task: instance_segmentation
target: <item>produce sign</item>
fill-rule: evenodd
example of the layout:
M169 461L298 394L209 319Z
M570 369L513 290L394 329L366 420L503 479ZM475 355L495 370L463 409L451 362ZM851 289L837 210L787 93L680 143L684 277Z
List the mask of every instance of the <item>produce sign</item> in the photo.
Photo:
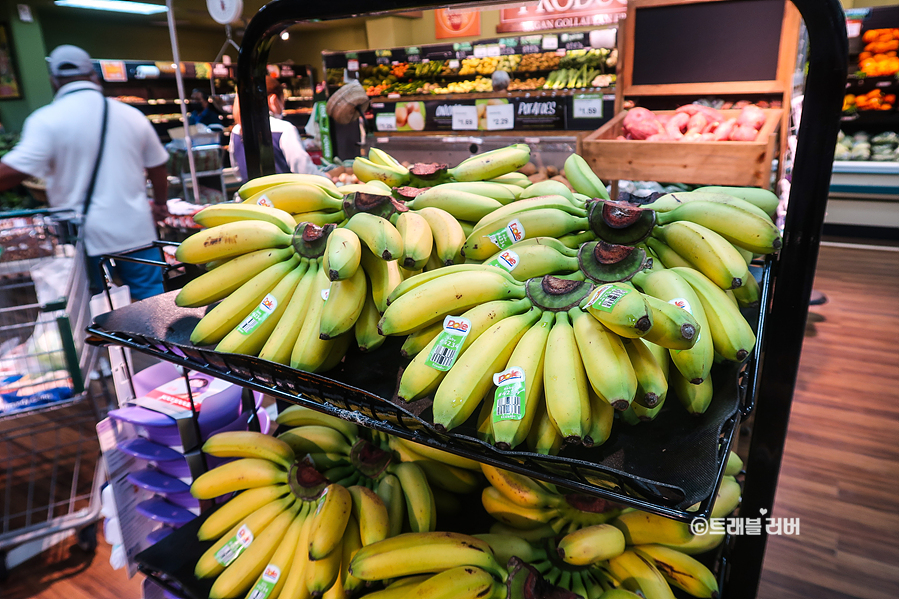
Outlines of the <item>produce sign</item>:
M500 32L554 30L564 28L585 27L612 24L624 18L627 4L626 0L541 0L538 5L502 9L500 17L500 22L496 30Z
M375 124L378 131L412 130L445 131L464 129L480 130L521 129L564 129L564 113L568 98L547 96L534 98L485 99L387 103L374 103L370 106L375 114ZM454 126L453 115L457 107L470 107L474 111L471 126L460 126L458 115Z

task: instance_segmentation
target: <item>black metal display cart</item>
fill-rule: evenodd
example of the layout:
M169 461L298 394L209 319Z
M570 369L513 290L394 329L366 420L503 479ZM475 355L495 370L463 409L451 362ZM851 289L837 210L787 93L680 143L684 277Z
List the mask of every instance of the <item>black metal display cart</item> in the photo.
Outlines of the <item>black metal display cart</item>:
M691 471L667 479L641 461L615 461L616 449L633 444L646 430L621 432L607 453L604 448L592 462L575 455L553 458L520 452L501 452L464 433L438 434L412 405L402 406L390 401L398 365L396 348L389 341L379 356L349 355L345 366L323 378L245 356L228 355L190 346L187 337L203 310L175 309L168 294L100 317L89 329L95 342L125 345L174 363L377 429L659 514L682 520L708 515L733 436L743 418L750 418L752 432L740 515L754 517L771 511L783 452L825 212L846 73L847 45L844 16L838 0L792 0L805 20L811 47L803 115L793 170L791 195L781 252L764 266L762 304L756 353L742 372L722 370L716 375L732 382L720 386L727 391L705 420L694 421L689 441L704 449L703 457L688 464ZM261 9L246 28L237 66L238 90L246 115L243 122L248 172L253 177L275 172L271 136L265 103L266 60L274 39L287 27L301 21L326 20L417 9L485 3L438 0L400 0L368 2L338 0L322 3L276 0ZM718 554L718 574L724 598L756 597L767 539L764 527L759 535L733 537ZM685 509L701 499L698 513Z

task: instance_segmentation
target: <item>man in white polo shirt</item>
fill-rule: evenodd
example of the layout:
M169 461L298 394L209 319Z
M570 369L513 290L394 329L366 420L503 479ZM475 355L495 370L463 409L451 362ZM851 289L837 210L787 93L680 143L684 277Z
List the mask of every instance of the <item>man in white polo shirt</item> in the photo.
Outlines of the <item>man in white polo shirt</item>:
M82 231L94 288L99 284L99 256L148 245L157 239L155 222L167 216L166 152L147 118L135 108L111 99L105 99L89 55L77 46L63 45L53 50L48 60L52 84L56 94L52 103L35 111L26 121L19 144L0 160L0 190L10 189L29 176L46 180L48 200L52 208L72 208L86 215ZM154 266L117 261L117 274L130 288L132 299L143 299L162 292L162 269ZM151 248L132 256L159 260L158 250ZM147 196L146 183L148 176L153 188L153 204Z

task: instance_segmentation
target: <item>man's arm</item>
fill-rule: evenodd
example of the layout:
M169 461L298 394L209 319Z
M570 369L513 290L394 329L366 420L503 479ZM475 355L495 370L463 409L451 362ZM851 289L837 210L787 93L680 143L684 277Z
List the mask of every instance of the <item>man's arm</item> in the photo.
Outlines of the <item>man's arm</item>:
M18 185L27 178L30 176L4 163L0 162L0 191L5 191Z
M291 126L288 130L282 133L280 140L280 146L291 172L301 174L310 174L323 175L304 148L299 132L295 127Z
M158 166L147 168L147 175L151 183L153 190L153 202L152 206L154 218L156 222L164 221L169 215L167 207L167 184L168 186L166 164L164 163Z

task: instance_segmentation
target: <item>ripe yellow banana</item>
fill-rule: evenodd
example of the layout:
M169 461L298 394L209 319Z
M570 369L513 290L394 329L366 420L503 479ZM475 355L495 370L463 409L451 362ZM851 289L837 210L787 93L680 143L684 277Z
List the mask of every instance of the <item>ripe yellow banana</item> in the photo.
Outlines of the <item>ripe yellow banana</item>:
M289 247L292 240L292 235L283 231L280 227L269 222L244 220L231 222L200 231L190 236L177 248L175 256L179 261L192 264L198 264L230 258L258 250Z
M620 338L606 328L598 321L577 308L569 312L573 320L574 337L590 384L596 393L617 410L623 411L630 405L636 393L637 387L636 375Z
M542 396L539 404L537 417L528 434L527 441L528 447L533 451L545 455L556 455L559 451L564 442L564 440L555 427L545 408L545 400Z
M552 195L521 199L507 205L491 213L476 223L476 228L493 227L494 229L501 226L520 215L527 212L537 210L556 209L571 215L581 217L586 216L586 212L583 208L574 206L567 197L556 194Z
M690 349L695 344L700 332L698 323L692 314L678 305L655 297L651 295L644 295L644 299L650 308L653 319L653 324L649 331L642 337L643 341L652 343L668 349Z
M405 519L405 511L406 507L404 493L399 479L395 475L387 473L378 483L376 492L386 506L388 513L389 532L388 537L395 537L401 533Z
M362 245L358 237L353 231L343 228L337 228L332 231L328 237L326 250L323 259L323 265L331 281L336 281L348 279L358 270L362 254Z
M433 341L438 334L443 331L443 323L439 321L422 328L414 332L409 335L401 348L401 356L409 358L413 358Z
M282 497L289 492L289 486L279 484L249 489L240 493L221 506L204 521L197 534L199 540L205 541L217 539L258 509Z
M777 251L782 245L781 235L779 230L767 216L762 217L754 213L729 204L697 201L687 203L669 212L659 213L657 217L658 222L663 225L678 221L689 221L703 226L715 232L734 245L756 254L768 254Z
M703 414L708 408L713 398L713 386L711 377L707 377L699 384L694 384L689 381L682 375L678 369L674 369L670 374L669 383L683 407L691 414Z
M244 200L245 204L273 207L292 214L328 210L337 211L342 208L342 200L335 196L326 189L310 183L298 182L300 183L285 183L262 190Z
M495 487L489 486L482 491L482 503L486 511L497 520L516 528L527 530L536 528L549 523L559 515L559 511L554 508L543 507L539 508L525 507L510 500Z
M342 560L343 556L342 545L342 539L339 539L339 543L329 555L322 559L318 560L309 560L306 565L305 570L305 584L307 592L314 598L321 597L339 581Z
M637 381L637 392L635 400L639 404L648 408L653 408L665 399L668 389L667 377L651 351L644 341L640 339L633 339L625 343L625 348L634 370Z
M441 264L446 265L454 264L466 240L467 235L458 221L450 214L444 210L438 208L428 207L417 212L428 224L431 231L437 255Z
M363 545L361 538L360 526L356 517L352 515L348 521L342 546L341 570L339 579L330 592L344 596L354 593L364 586L365 582L349 573L348 569L353 557Z
M269 267L245 283L205 315L194 328L191 334L191 342L196 345L209 345L220 341L246 318L275 287L282 279L298 265L300 258L296 255L287 260Z
M268 188L278 185L290 183L306 183L318 186L333 194L337 193L337 187L331 179L325 176L304 174L286 173L259 177L244 183L238 191L238 194L241 199L245 200Z
M614 417L615 409L597 394L591 385L587 391L590 397L591 415L591 423L590 428L583 440L583 444L589 447L601 445L607 441L610 436Z
M376 256L367 249L363 249L362 256L362 267L368 277L372 298L380 314L387 309L387 299L392 291L403 281L402 276L399 270L398 261L394 260L386 261Z
M388 511L386 505L374 491L366 487L358 486L352 486L347 489L352 497L352 513L358 523L359 533L362 545L365 546L386 539L390 531L390 525Z
M353 275L346 279L333 281L330 286L329 296L325 302L321 312L319 333L322 340L329 340L351 331L362 312L368 291L368 285L365 271L357 268Z
M500 274L513 284L518 282L509 272L503 269L484 264L457 264L444 267L438 266L433 270L418 273L406 279L392 291L388 297L387 304L389 305L404 295L420 287L425 284L447 275L468 272L480 272L484 271Z
M353 164L353 172L358 179L365 183L373 181L380 181L391 187L401 187L405 185L409 182L410 176L408 169L399 165L386 165L377 163L363 157L356 157Z
M327 359L332 341L322 340L320 336L321 332L321 319L325 304L325 300L330 290L331 283L323 269L320 269L318 279L314 284L310 294L309 305L290 358L290 367L311 372L317 372Z
M484 396L494 383L494 374L499 373L507 362L517 343L529 328L539 319L541 312L534 308L523 314L507 318L494 324L475 340L471 344L468 350L460 356L439 385L434 397L433 410L434 423L436 427L450 430L465 422L478 406ZM399 308L404 299L416 294L412 292L391 305L390 309Z
M658 239L651 237L644 241L664 268L673 268L679 266L693 268L692 262L682 257L674 250Z
M586 566L621 555L625 550L626 546L624 536L618 528L608 524L601 524L582 528L566 535L558 542L557 550L560 557L567 563L578 566Z
M430 485L454 494L466 494L481 489L481 482L475 474L467 470L453 467L443 463L434 461L417 454L410 447L391 442L391 446L403 462L414 463L422 469Z
M460 191L475 194L493 199L504 205L518 199L521 193L521 187L491 182L478 182L454 182L442 184L434 187L444 190Z
M655 226L652 234L660 239L723 289L734 289L740 287L750 275L745 260L730 242L717 233L701 225L687 221L677 221L665 226Z
M558 311L546 344L546 354L544 368L544 394L547 413L561 436L569 443L580 443L589 429L590 421L590 407L587 375L568 313Z
M660 545L640 545L633 548L638 555L655 566L668 583L685 591L694 597L705 598L717 597L719 589L715 576L705 565L693 558L679 551Z
M699 192L720 193L744 200L760 208L769 216L773 217L776 213L779 202L778 196L766 189L746 187L733 187L714 186L698 188L695 192Z
M296 289L308 267L308 262L304 260L277 283L271 292L267 294L250 314L222 339L216 347L216 351L227 353L234 353L254 356L259 354L283 316Z
M503 586L496 582L490 573L480 568L467 565L462 565L437 574L410 590L408 596L417 599L478 599L494 596L498 587L504 590Z
M484 261L496 252L524 239L539 237L559 237L574 232L588 229L588 222L586 217L575 216L559 209L537 209L516 214L501 220L495 219L493 214L487 216L487 224L480 224L468 237L461 251L467 260ZM504 208L512 207L519 202L515 202Z
M637 545L661 543L670 544L683 543L689 541L692 536L691 530L688 524L641 511L635 510L620 515L610 523L622 531L628 545Z
M303 406L295 405L288 407L279 414L276 420L278 424L287 427L301 427L312 425L328 427L336 430L343 434L347 443L354 443L358 436L358 428L356 424Z
M194 480L191 486L191 494L198 499L211 499L232 492L277 484L287 483L287 472L271 461L257 458L243 458L219 466L201 475Z
M309 557L313 561L323 559L338 547L347 525L352 509L352 497L349 491L341 485L331 484L324 491L318 502L313 518L312 528L310 532Z
M378 324L381 314L372 296L372 290L369 288L362 311L354 327L355 341L361 352L369 352L373 351L379 347L386 341L386 337L380 335L378 328Z
M305 318L312 293L318 291L314 283L319 278L320 267L318 261L311 261L295 289L283 313L259 353L259 358L282 364L289 364L291 355Z
M649 331L653 324L652 312L642 294L631 286L624 284L612 283L598 286L582 304L584 309L611 331L622 337L629 338L638 338L643 336Z
M193 216L195 222L204 227L209 228L231 222L246 220L264 221L276 225L288 234L293 234L295 227L295 222L289 213L278 209L264 206L247 204L235 204L230 202L208 206Z
M513 557L517 557L522 560L529 563L535 563L546 558L546 554L544 550L537 548L528 541L518 536L507 534L486 533L473 535L477 538L489 544L498 562L505 564Z
M299 538L296 545L292 561L279 596L272 599L280 597L296 599L309 599L311 596L306 588L305 577L309 562L308 555L309 533L311 529L312 519L307 513L303 520Z
M360 212L350 218L345 227L355 233L359 238L375 255L387 260L394 260L400 258L403 254L403 238L391 222L376 215Z
M553 493L537 481L528 477L482 463L481 467L483 472L490 484L509 500L523 507L534 508L556 507L562 502L562 497Z
M552 238L536 238L525 240L495 254L486 260L486 264L495 265L508 271L517 280L521 281L550 274L567 274L577 271L579 266L576 256L572 256L570 251ZM561 246L565 250L561 252L557 246Z
M477 221L504 205L494 199L473 193L456 189L448 189L443 186L435 186L417 195L414 199L407 203L408 207L415 210L431 207L444 210L458 220Z
M287 580L301 536L302 530L307 516L306 512L308 508L305 504L291 522L282 540L275 551L271 559L250 589L245 599L277 599Z
M331 453L349 455L352 446L341 431L333 428L328 424L321 425L307 425L281 433L278 438L291 446L297 456L301 458L308 453Z
M455 181L483 181L495 178L517 170L527 164L530 159L530 147L526 144L515 144L500 149L473 155L448 171L450 175Z
M428 222L424 217L415 212L404 212L399 215L396 221L396 228L402 237L404 250L402 256L398 258L398 262L405 268L412 270L419 270L425 266L429 257L434 243L432 231Z
M711 518L722 518L728 516L739 506L742 489L740 485L733 476L724 476L716 496L711 513Z
M413 532L428 532L433 530L433 519L435 515L434 498L425 474L415 463L400 463L390 467L390 471L399 480L405 500L406 510L410 527ZM354 573L357 577L365 578Z
M267 268L287 260L292 257L294 253L291 247L279 249L262 249L238 256L190 281L180 290L175 300L176 305L183 307L195 307L208 305L223 298L227 297L245 283Z
M262 433L247 431L229 431L215 434L204 443L202 451L207 454L217 457L232 457L265 459L276 463L288 470L296 460L293 450L284 442Z
M621 582L626 589L639 593L647 599L674 599L674 595L665 579L657 569L633 551L629 550L609 560L607 568L610 574Z
M439 462L458 468L469 470L476 472L481 472L481 463L470 459L437 449L423 444L415 443L396 437L391 438L399 445L409 448L416 453L431 460Z

